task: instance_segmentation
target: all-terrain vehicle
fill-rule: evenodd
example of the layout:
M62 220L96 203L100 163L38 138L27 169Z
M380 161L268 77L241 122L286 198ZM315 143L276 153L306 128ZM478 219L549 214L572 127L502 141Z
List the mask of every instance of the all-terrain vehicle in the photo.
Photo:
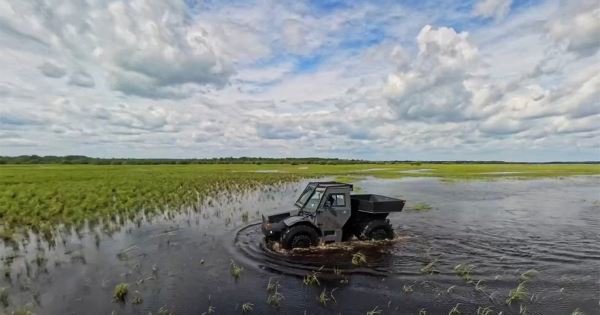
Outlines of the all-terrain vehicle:
M387 217L390 212L399 212L404 208L405 200L371 194L364 194L350 195L354 185L337 182L310 182L306 187L296 202L293 210L262 217L262 229L267 241L279 241L284 248L288 249L313 246L321 242L326 243L346 241L355 236L362 240L374 240L392 239L395 235Z

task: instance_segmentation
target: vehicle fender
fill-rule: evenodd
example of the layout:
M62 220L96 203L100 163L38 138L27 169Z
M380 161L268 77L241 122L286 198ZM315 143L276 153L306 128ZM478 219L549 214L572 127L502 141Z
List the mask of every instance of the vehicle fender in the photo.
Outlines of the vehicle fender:
M288 227L299 224L304 224L309 225L315 228L319 233L320 235L320 230L314 225L312 221L309 220L309 218L302 216L292 216L283 220L282 222Z

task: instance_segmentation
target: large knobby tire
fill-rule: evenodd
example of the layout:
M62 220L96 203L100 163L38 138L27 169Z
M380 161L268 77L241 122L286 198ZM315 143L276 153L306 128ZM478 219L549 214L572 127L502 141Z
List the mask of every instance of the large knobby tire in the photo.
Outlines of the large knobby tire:
M373 220L364 225L358 237L362 240L379 240L394 239L394 233L392 228L388 220Z
M354 236L354 234L352 228L346 228L342 229L342 241L345 242L350 241Z
M281 243L282 247L286 249L301 248L305 248L318 245L319 237L315 229L309 226L305 225L297 225L289 228L284 232L281 238Z

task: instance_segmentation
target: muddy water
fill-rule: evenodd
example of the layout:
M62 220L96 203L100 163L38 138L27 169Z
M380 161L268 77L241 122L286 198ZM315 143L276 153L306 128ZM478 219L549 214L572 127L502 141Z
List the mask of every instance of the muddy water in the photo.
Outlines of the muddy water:
M2 246L0 254L4 263L0 287L8 287L9 304L6 309L0 302L0 314L25 306L39 314L154 314L162 309L178 314L201 314L213 307L215 314L241 313L241 303L252 303L256 314L363 314L376 307L384 314L418 314L422 308L429 314L444 314L457 305L462 314L476 313L478 307L488 307L506 314L517 314L525 308L529 314L569 314L577 308L588 314L599 314L600 308L600 177L519 181L505 180L448 183L429 178L390 180L367 179L356 184L364 191L404 198L411 204L428 203L433 209L426 211L403 212L390 217L397 233L396 240L379 243L360 242L289 252L266 246L262 241L257 221L261 212L271 212L289 207L303 187L303 182L234 195L219 196L204 204L199 212L192 211L128 224L111 233L89 228L79 232L65 233L52 247L32 236L29 243L17 249ZM528 295L525 301L507 306L505 300L510 290L517 287L520 275L530 269L536 270L535 276L527 282ZM269 279L279 282L283 299L279 308L268 305L266 287ZM112 302L112 290L119 283L129 283L129 290L126 303ZM473 265L470 284L452 269L459 264ZM320 287L308 287L303 282L302 276L313 271L318 273ZM352 255L359 251L366 256L366 265L356 266L351 263ZM231 260L243 268L239 279L234 279L228 270ZM325 307L316 298L325 289L330 300ZM427 272L420 270L431 262L435 262ZM144 299L140 304L132 304L135 297Z

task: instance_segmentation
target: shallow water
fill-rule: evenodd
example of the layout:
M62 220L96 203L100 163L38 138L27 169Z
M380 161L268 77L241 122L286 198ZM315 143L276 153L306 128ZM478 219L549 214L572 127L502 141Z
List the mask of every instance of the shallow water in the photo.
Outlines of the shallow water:
M241 313L240 305L247 302L254 303L254 314L364 314L377 306L385 314L416 314L423 308L430 314L445 314L458 303L462 314L476 313L477 308L488 306L505 314L519 314L520 302L507 307L505 300L510 290L517 286L520 274L530 269L537 270L536 276L527 282L528 298L523 304L529 314L569 314L577 308L588 314L598 314L600 310L600 179L596 177L574 177L565 179L476 181L447 183L431 178L414 178L394 180L369 179L356 183L363 191L407 199L409 204L426 203L432 206L431 211L394 213L390 219L397 233L396 239L380 243L360 242L289 252L269 248L263 243L257 221L261 212L269 213L290 207L305 183L288 184L235 195L220 196L204 204L199 212L192 211L143 221L139 224L127 223L122 229L111 234L92 229L69 233L52 248L32 236L28 245L17 250L1 247L0 254L4 261L13 256L8 278L2 277L0 287L8 287L9 308L0 308L0 314L25 305L40 314L140 314L156 313L161 308L179 314L201 314L213 306L216 314ZM266 287L270 278L280 283L279 291L284 297L278 309L268 305ZM129 283L128 301L124 304L112 302L112 290L117 283ZM472 282L468 283L456 274L453 268L460 263L473 265ZM301 278L312 270L319 273L320 287L306 287ZM351 264L352 254L359 251L366 255L367 265L358 267ZM229 273L230 260L244 268L237 281ZM324 308L316 298L325 289L334 297ZM434 274L423 273L421 268L433 261ZM131 303L138 295L144 301L137 306Z

